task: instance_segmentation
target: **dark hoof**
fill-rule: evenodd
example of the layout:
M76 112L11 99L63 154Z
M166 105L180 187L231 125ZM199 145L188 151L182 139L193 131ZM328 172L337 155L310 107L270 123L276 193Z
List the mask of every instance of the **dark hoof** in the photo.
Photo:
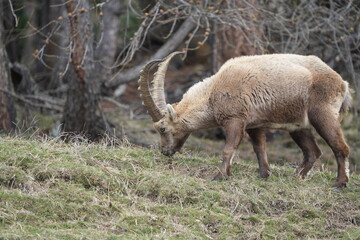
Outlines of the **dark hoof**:
M308 172L306 171L305 170L303 167L299 167L296 171L295 176L300 179L305 179L307 175Z
M264 179L268 178L271 174L270 170L266 170L264 171L260 171L260 172L259 174L260 178L264 178Z
M306 175L300 174L301 173L297 173L295 174L296 178L301 179L305 179Z
M217 182L228 179L228 176L224 175L223 173L219 172L212 180L212 182Z
M332 190L336 191L340 191L344 189L345 188L347 188L348 183L344 182L337 182L332 186Z

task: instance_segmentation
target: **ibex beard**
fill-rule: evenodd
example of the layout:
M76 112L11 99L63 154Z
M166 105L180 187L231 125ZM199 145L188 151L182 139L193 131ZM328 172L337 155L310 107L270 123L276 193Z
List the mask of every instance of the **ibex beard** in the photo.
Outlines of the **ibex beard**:
M291 137L303 152L303 161L296 171L296 175L301 178L305 177L321 154L319 147L313 134L314 129L323 138L333 151L338 165L337 179L333 187L338 188L346 187L349 180L349 148L345 141L340 124L343 115L347 112L351 102L351 96L348 85L339 75L316 56L306 56L291 54L277 54L239 57L228 60L217 73L192 86L183 96L181 101L171 105L166 103L165 99L164 84L166 70L172 58L182 52L174 52L162 60L152 61L146 65L140 73L139 88L143 102L154 122L154 126L161 138L161 152L167 156L171 156L180 150L188 137L191 133L203 129L223 127L226 137L226 141L222 156L222 163L214 180L220 180L230 176L230 170L234 154L247 131L258 159L260 176L266 178L271 174L266 153L266 144L265 131L270 128L288 130ZM148 77L150 69L156 64L160 64L152 80Z

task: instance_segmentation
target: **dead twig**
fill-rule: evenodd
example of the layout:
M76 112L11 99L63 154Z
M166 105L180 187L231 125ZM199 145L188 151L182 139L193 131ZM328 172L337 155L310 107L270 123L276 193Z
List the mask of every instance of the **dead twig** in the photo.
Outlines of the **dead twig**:
M136 66L125 71L116 73L113 78L106 82L105 86L111 88L129 82L134 79L138 77L140 71L144 66L148 62L155 59L160 59L164 57L175 50L178 46L185 38L190 31L197 25L190 16L179 28L179 30L175 33L172 36L155 54L148 59L144 61Z
M36 103L30 100L26 99L26 97L20 96L16 94L5 89L0 88L0 91L11 96L12 97L28 105L39 108L43 108L56 111L61 112L63 111L63 107L58 105L52 104L48 103L50 102L43 103L45 104L40 103ZM37 97L35 96L30 96L33 97ZM45 100L44 98L43 100Z

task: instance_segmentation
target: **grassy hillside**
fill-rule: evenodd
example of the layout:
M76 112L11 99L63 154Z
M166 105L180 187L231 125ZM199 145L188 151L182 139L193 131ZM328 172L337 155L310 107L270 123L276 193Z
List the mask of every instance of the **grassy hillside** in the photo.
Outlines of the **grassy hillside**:
M202 157L189 153L178 155L171 159L164 157L154 150L135 148L125 145L114 147L98 144L64 143L53 140L48 141L26 140L17 138L1 137L0 142L0 239L360 239L360 176L353 173L349 187L341 192L334 191L330 188L335 179L335 171L313 171L307 180L299 180L293 177L294 167L272 165L273 174L267 181L257 178L257 167L255 163L236 159L231 179L214 184L210 180L215 173L220 160L213 156Z

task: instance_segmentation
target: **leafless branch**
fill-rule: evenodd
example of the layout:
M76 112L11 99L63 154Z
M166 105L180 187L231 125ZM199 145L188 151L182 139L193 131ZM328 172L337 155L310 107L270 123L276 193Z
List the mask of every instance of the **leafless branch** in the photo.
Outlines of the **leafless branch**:
M126 109L127 110L131 108L127 105L121 103L112 98L108 97L104 97L101 99L112 103L118 107L118 108L122 109Z
M15 20L15 27L19 26L18 25L18 19L14 11L13 6L11 0L9 0L9 4L11 11L12 14Z
M61 112L63 111L63 107L58 104L53 104L50 102L54 102L55 101L51 101L42 103L36 103L32 100L27 99L27 98L16 94L9 91L5 89L1 89L0 87L0 91L5 93L13 97L30 106L52 110L59 111L57 112ZM32 98L34 96L27 96L28 98ZM44 101L50 99L41 99ZM38 99L40 100L39 97Z
M196 25L193 19L190 16L179 28L177 32L173 34L171 38L153 55L149 58L133 68L127 70L123 72L119 72L109 81L106 84L107 87L113 87L129 82L137 77L140 71L147 62L156 59L160 59L164 57L175 50L178 46L184 40L187 35Z

